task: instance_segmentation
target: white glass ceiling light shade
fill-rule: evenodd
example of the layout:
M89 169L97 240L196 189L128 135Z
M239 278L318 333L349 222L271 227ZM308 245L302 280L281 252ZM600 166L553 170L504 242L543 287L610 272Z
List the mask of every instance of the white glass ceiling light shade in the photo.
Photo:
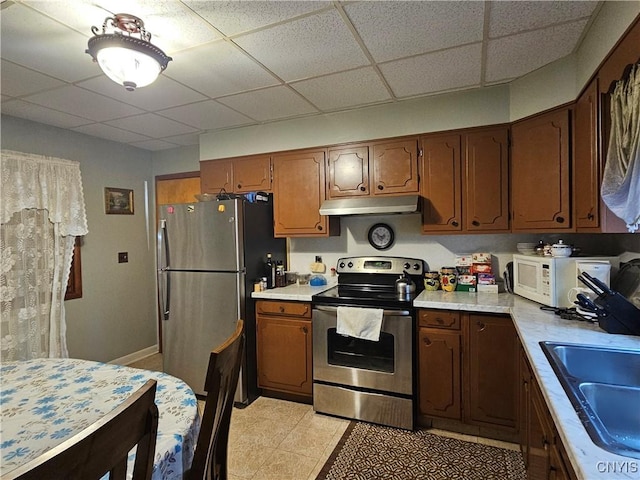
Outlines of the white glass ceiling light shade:
M95 36L89 39L87 53L91 55L108 77L117 83L124 86L126 90L131 91L151 84L166 67L171 58L167 56L164 52L150 43L151 34L145 31L143 21L137 17L127 14L118 14L113 17L106 18L102 28L102 34L98 34L98 28L94 26L92 30ZM113 33L106 33L108 27L113 28ZM132 34L138 34L139 38L132 36Z

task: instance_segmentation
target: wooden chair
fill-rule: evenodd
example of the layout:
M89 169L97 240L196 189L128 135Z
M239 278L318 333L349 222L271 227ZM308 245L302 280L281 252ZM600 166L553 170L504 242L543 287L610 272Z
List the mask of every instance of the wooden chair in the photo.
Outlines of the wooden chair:
M238 320L235 333L222 344L211 352L205 384L205 389L207 393L204 412L191 468L186 477L189 480L227 480L227 457L229 429L234 398L240 370L245 341L243 320Z
M98 480L108 472L110 480L126 480L127 461L130 450L137 445L135 464L133 475L133 480L148 480L152 478L158 422L158 410L154 402L157 381L149 380L123 403L95 423L49 451L1 477L5 480Z

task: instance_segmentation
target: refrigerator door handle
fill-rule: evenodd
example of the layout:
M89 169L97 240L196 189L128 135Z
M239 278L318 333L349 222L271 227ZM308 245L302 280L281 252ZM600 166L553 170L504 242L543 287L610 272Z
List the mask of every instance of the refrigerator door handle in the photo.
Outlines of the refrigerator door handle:
M168 237L166 233L166 220L162 219L159 226L158 233L158 261L159 265L158 272L158 294L161 313L164 320L168 320L170 309L170 288L169 261L170 261ZM164 265L162 262L164 259Z

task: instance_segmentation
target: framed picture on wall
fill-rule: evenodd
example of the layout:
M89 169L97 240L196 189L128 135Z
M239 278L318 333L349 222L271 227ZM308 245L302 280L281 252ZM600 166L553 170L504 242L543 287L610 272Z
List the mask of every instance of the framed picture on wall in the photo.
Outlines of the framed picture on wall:
M134 195L133 190L129 189L114 188L110 187L105 187L104 191L105 193L105 214L134 214Z

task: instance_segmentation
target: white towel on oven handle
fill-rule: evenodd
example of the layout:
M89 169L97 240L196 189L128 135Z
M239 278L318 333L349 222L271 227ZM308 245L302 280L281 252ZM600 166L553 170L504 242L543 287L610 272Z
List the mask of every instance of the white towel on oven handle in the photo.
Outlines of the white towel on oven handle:
M337 333L340 334L371 341L379 341L383 317L383 309L350 307L337 307Z

